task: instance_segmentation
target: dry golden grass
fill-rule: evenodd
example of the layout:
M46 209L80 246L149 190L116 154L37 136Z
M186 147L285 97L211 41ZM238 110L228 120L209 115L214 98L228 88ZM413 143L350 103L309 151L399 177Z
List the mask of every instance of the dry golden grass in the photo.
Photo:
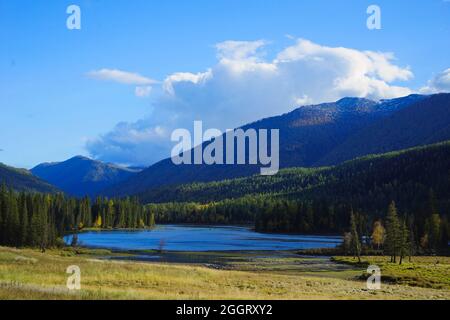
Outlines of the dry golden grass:
M338 276L331 270L327 277L325 272L315 273L284 273L268 271L237 271L210 269L202 266L111 261L99 260L88 254L74 256L62 250L48 251L44 254L30 249L20 250L0 247L0 299L450 299L450 290L414 287L402 285L383 285L382 290L376 291L367 291L365 282L354 280L355 275L360 273L360 269L342 271ZM82 291L70 292L65 289L67 279L66 268L71 265L78 265L81 269Z

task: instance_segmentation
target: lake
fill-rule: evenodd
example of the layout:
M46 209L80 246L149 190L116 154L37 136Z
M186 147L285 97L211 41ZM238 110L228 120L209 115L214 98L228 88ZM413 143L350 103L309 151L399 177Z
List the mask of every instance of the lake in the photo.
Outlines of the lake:
M129 231L94 231L79 233L79 244L86 247L115 249L120 250L143 250L160 249L161 245L165 251L192 251L196 252L211 251L274 251L319 248L332 248L338 246L342 241L342 237L326 236L314 236L282 234L268 234L258 233L247 227L229 226L201 226L179 225L159 225L151 230ZM72 235L65 237L66 243L71 244Z

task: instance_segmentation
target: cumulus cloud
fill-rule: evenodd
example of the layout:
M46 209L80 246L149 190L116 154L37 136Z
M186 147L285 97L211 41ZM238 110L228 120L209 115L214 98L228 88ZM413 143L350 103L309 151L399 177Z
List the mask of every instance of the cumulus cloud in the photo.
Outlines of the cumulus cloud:
M218 63L205 71L198 73L180 72L169 75L162 81L161 93L153 103L151 116L133 123L121 123L110 132L87 143L87 148L91 155L102 160L140 165L149 165L163 158L170 157L170 133L177 128L191 128L194 120L202 120L206 128L217 128L223 130L236 127L262 118L287 112L300 105L334 101L345 96L365 97L374 99L391 98L410 94L412 90L397 83L411 79L414 75L409 68L397 65L393 54L373 51L362 51L348 48L323 46L304 39L298 39L290 46L276 53L272 59L267 58L268 42L263 40L253 41L227 41L216 45Z
M420 91L422 93L429 94L443 92L450 92L450 67L442 72L433 77L427 84L426 86L421 88Z
M192 73L175 73L167 77L163 83L163 88L166 94L173 96L175 96L175 91L174 86L184 83L188 85L191 84L197 85L203 83L210 78L212 74L211 70L206 71L208 72L194 74ZM182 88L177 88L180 90Z
M113 130L97 139L87 141L87 147L91 154L97 158L105 160L112 159L115 163L128 164L148 164L150 159L158 159L151 156L153 152L161 156L167 151L167 133L164 128L157 125L151 126L146 120L141 120L134 123L126 123L124 122L117 124Z

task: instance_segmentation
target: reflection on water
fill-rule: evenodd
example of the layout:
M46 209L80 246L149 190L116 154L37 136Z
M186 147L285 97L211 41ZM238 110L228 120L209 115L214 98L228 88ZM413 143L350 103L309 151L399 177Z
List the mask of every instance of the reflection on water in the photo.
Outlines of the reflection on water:
M197 226L175 225L159 225L154 230L138 231L93 231L79 234L79 243L84 246L99 248L106 248L122 250L139 250L162 249L172 251L227 251L250 250L285 250L319 248L330 248L335 247L343 241L340 237L275 234L264 234L255 232L249 228L232 226ZM64 240L70 245L72 237L68 235Z

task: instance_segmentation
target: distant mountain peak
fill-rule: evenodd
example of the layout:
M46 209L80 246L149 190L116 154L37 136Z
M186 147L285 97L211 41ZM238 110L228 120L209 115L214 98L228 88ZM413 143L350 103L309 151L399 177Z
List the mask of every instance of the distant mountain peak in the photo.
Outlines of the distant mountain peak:
M336 102L336 104L342 107L349 106L353 106L361 104L374 104L375 102L375 101L368 99L364 98L352 97L344 97Z
M78 155L76 156L75 156L71 158L68 160L66 161L74 160L89 161L94 161L94 160L89 158L85 156Z
M94 197L103 189L129 178L141 170L131 169L114 164L106 163L83 156L79 155L62 162L47 163L41 164L31 169L31 172L42 179L47 181L56 186L68 194L79 197L86 196Z

